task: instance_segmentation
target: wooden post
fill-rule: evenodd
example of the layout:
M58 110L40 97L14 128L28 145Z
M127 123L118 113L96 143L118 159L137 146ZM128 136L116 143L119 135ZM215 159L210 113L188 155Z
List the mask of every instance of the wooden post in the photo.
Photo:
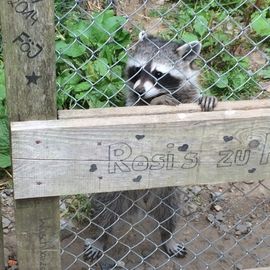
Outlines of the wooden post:
M57 115L55 93L55 50L54 41L55 37L54 28L54 0L32 0L24 1L14 0L8 1L1 1L1 19L4 47L5 74L6 78L7 100L10 121L17 121L51 119L56 119ZM52 197L44 199L16 200L16 218L17 252L20 270L61 270L60 257L60 245L59 234L60 230L59 197Z
M2 210L1 206L2 208L1 199L1 195L0 197L0 270L4 270L5 269L4 260L4 250L3 235L2 218L2 213L1 209Z

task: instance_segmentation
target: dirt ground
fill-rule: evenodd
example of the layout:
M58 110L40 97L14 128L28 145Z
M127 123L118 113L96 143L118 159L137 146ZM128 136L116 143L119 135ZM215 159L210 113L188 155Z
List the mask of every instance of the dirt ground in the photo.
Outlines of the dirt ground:
M81 226L62 242L63 252L62 257L63 269L79 270L77 269L131 269L146 270L154 269L171 270L183 269L188 270L219 269L245 269L266 266L270 266L270 255L269 251L270 245L270 184L248 183L243 183L224 186L194 187L187 189L190 199L186 204L194 211L181 218L175 236L178 241L184 243L188 251L188 255L183 259L170 258L159 248L161 244L157 222L150 218L144 219L136 225L132 227L127 219L119 223L112 236L120 241L112 241L113 246L101 260L99 265L88 266L83 262L82 255L85 238L95 238L94 233L87 228ZM113 268L111 258L118 262L119 268ZM218 199L213 198L214 194L219 194ZM194 190L199 190L199 194L194 194Z
M132 227L129 219L123 220L116 225L111 242L112 246L106 255L97 263L91 266L84 262L82 256L85 239L98 237L91 229L89 224L81 224L71 221L73 225L62 231L62 269L68 270L104 269L129 269L148 270L152 269L171 270L183 269L187 270L222 269L241 269L270 266L270 183L262 183L239 183L215 186L201 186L185 187L184 191L189 195L177 228L177 232L174 237L180 242L184 244L188 251L187 257L181 259L168 257L160 248L161 243L157 223L149 217L143 219L136 225ZM14 217L14 206L11 189L6 188L1 190L3 206L3 217L6 261L8 256L16 257L16 249ZM110 258L118 262L119 268L112 267L113 262Z

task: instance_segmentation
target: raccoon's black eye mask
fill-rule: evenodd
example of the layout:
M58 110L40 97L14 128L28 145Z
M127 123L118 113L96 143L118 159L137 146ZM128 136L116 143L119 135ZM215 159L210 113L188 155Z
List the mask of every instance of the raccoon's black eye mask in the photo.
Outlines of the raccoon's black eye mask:
M140 78L140 74L142 69L141 67L140 67L133 66L129 67L127 71L127 75L129 80L134 83Z
M142 71L147 70L147 72L143 72L147 75L148 75L154 79L159 79L165 75L167 75L166 74L159 71L155 70L152 72L144 68L140 67L132 66L133 67L129 67L127 72L128 74L128 78L135 82L137 81L138 77L140 77Z
M156 70L154 75L157 79L157 83L163 88L170 90L175 90L179 87L181 83L181 79L171 75L170 73L165 73L165 74L158 71L157 72Z
M160 86L162 88L169 89L167 90L173 89L177 89L182 81L178 78L173 76L169 73L163 73L157 70L155 70L151 72L146 67L146 71L141 67L132 66L128 68L127 72L128 78L132 83L136 83L139 79L143 77L145 81L146 78L153 83L157 83L156 86Z
M161 78L165 75L166 77L166 74L156 70L155 71L154 69L153 74L156 79L160 79Z

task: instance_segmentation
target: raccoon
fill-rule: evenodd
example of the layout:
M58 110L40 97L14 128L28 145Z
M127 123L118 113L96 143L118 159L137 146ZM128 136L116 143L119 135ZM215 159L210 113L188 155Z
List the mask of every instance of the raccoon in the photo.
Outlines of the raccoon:
M199 78L200 71L194 68L193 62L199 55L201 50L201 46L200 42L196 41L184 44L172 41L168 41L155 37L146 35L145 32L141 32L139 38L139 42L130 57L127 63L126 70L127 83L128 89L126 104L127 106L138 105L175 105L183 103L190 103L197 102L200 104L203 111L209 111L213 110L217 103L216 97L202 97L200 94Z
M201 48L201 44L196 41L184 44L171 41L169 42L156 37L148 36L144 33L141 33L138 43L129 58L126 67L127 91L126 106L141 105L156 105L160 104L175 105L182 103L198 102L203 111L208 111L213 110L218 100L214 97L201 97L199 90L199 85L198 81L199 71L193 68L192 63L199 55ZM166 188L158 188L147 190L139 190L97 194L93 196L92 205L95 211L92 220L99 228L103 230L103 234L96 240L86 239L85 244L84 259L92 261L100 257L108 248L108 237L112 232L113 225L126 214L136 215L140 210L144 210L149 215L153 216L159 223L159 227L162 244L164 250L169 256L184 257L187 253L186 249L182 244L175 241L173 236L177 222L177 217L176 213L179 209L180 202L179 193L180 189L176 187L168 187Z

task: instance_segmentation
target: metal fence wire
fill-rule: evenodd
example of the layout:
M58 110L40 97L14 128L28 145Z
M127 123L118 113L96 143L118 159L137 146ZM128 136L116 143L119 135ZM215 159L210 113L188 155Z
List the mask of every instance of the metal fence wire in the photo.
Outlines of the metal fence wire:
M155 104L171 104L177 102L197 102L200 95L216 97L221 100L259 99L270 97L270 51L269 47L270 27L270 0L226 1L228 0L197 1L137 0L133 1L71 0L65 1L55 0L56 16L57 88L57 104L59 109L74 109L125 106L127 97L129 106ZM270 265L270 184L262 181L224 184L220 185L202 185L174 188L146 190L138 192L120 192L107 194L77 195L61 199L62 257L63 269L240 269ZM154 99L162 94L168 94L166 99ZM191 96L186 99L179 92ZM194 94L186 94L188 89Z

